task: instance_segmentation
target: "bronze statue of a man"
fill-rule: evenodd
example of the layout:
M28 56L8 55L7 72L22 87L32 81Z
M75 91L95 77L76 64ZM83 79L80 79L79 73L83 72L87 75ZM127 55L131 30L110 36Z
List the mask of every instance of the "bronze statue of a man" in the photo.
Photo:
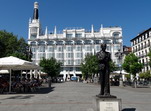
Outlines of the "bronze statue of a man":
M101 97L111 97L110 92L110 80L109 82L110 78L110 68L111 54L108 52L106 52L106 44L102 43L104 44L101 44L101 49L96 55L98 59L99 65L100 80L101 90L100 89L100 94L96 96Z

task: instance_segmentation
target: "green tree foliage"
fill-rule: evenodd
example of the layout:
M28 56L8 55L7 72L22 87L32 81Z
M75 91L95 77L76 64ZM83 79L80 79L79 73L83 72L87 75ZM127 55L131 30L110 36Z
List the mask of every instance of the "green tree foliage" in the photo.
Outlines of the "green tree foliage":
M151 67L151 49L148 54L149 58L149 64Z
M87 79L89 76L91 78L94 74L98 73L98 61L96 56L91 54L88 54L85 58L83 62L82 64L81 62L81 69L83 77Z
M116 70L117 70L117 68L115 64L115 62L111 61L110 62L110 72L112 72Z
M89 76L90 78L94 76L94 74L98 74L100 72L98 71L99 69L98 65L99 66L98 60L96 56L97 55L95 55L90 54L86 56L83 62L82 64L81 62L81 69L83 77L87 79ZM115 63L111 61L110 64L110 70L111 72L115 70L116 68Z
M57 61L55 58L47 59L43 58L42 61L41 59L39 64L43 69L41 70L45 72L49 75L48 76L52 77L56 77L60 74L61 68L62 63Z
M143 72L139 74L139 77L143 79L149 79L151 76L151 75L150 71L146 71L148 72Z
M131 53L130 54L126 56L124 62L122 66L124 70L128 72L129 73L130 73L135 76L136 76L136 73L140 72L143 66L142 64L138 62L138 57L134 55L136 54Z
M18 40L17 36L13 35L13 33L10 33L4 30L5 31L0 31L0 58L3 57L9 56L13 56L26 60L31 60L31 58L28 58L28 54L29 54L26 49L28 45L24 39L25 38L21 38Z

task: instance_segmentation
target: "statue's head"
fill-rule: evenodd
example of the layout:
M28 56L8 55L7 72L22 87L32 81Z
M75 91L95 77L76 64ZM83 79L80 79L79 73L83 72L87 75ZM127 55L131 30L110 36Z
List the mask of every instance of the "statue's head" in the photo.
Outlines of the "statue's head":
M106 50L106 46L108 46L104 43L101 44L101 48L104 52Z

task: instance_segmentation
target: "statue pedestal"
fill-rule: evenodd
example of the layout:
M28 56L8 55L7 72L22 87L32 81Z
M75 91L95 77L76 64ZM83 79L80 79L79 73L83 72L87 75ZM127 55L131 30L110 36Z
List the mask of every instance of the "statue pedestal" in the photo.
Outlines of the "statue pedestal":
M96 111L121 111L122 110L122 106L121 99L119 99L112 97L114 98L108 97L110 98L106 97L108 98L102 97L104 98L99 97L96 97Z

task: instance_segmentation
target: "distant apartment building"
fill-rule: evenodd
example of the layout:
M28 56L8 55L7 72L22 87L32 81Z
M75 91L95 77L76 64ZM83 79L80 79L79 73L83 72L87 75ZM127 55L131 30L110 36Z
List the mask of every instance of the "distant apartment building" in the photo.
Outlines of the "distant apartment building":
M29 44L33 53L32 60L34 63L38 64L39 62L43 57L47 59L53 57L62 62L63 63L62 70L60 74L61 75L65 78L69 75L70 76L81 76L80 65L84 59L87 54L94 54L99 51L100 51L100 44L102 43L106 43L107 45L107 51L111 53L112 59L117 65L119 63L117 57L116 59L115 54L119 49L122 53L123 51L122 28L120 27L106 27L104 28L101 24L99 31L95 31L93 25L91 27L91 31L87 31L86 29L82 28L69 28L63 29L62 33L57 33L57 28L55 27L53 33L48 33L48 31L47 26L44 32L44 34L42 31L38 14L38 4L36 1L34 4L34 13L33 17L29 22L28 45Z
M126 56L132 52L132 47L126 46L124 44L123 48L123 52L122 63L123 63Z
M139 34L131 40L132 51L138 58L139 56L139 59L140 63L144 64L144 66L142 70L142 72L144 72L150 70L150 67L148 63L149 61L149 57L146 55L149 53L151 45L151 28L148 29Z

